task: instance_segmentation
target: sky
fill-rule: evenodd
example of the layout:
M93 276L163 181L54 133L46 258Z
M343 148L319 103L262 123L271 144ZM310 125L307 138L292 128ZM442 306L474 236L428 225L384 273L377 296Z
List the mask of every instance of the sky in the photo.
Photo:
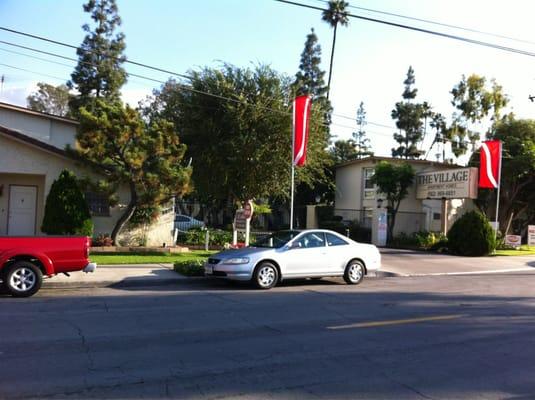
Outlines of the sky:
M416 100L429 102L435 111L450 117L453 111L450 92L463 75L477 74L496 79L510 99L506 112L513 111L518 118L535 118L535 104L529 101L528 96L535 93L535 57L517 54L352 18L348 27L339 27L338 31L330 96L335 114L331 128L333 139L349 139L356 128L354 119L360 102L364 102L368 121L366 130L376 155L389 156L395 144L391 136L395 131L395 124L390 115L395 103L401 100L404 79L409 66L414 67L418 92ZM129 59L180 73L206 66L217 67L224 62L241 67L250 67L260 63L269 65L277 71L292 76L296 74L307 33L314 28L322 48L322 69L328 70L332 39L332 29L322 21L320 12L270 0L151 0L117 0L127 47L125 53ZM531 41L535 2L520 0L503 2L483 0L349 0L351 13L460 36L535 53L535 38ZM81 26L89 21L89 14L83 12L83 0L0 0L1 26L75 45L82 43L84 35ZM29 93L35 90L37 81L58 85L69 79L74 63L0 43L0 75L4 75L4 83L0 93L0 101L24 106ZM76 58L74 50L6 32L0 30L0 40ZM123 100L133 105L159 87L158 83L132 77L123 89ZM354 7L368 8L415 18L424 19L507 37L510 39L465 30L455 29L363 10ZM170 77L166 74L128 65L127 71L164 81ZM323 0L296 0L301 3L325 7ZM428 151L431 138L430 133L421 148ZM435 159L436 146L427 158ZM44 60L53 60L67 65L54 64ZM484 136L485 126L479 126L480 133ZM467 162L465 156L458 163Z

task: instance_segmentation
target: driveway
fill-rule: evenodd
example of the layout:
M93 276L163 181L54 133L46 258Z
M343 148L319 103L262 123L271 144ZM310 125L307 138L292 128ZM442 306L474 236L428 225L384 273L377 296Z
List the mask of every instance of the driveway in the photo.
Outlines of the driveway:
M382 272L387 275L402 276L453 275L476 274L518 272L527 272L531 271L535 272L535 256L504 256L482 257L464 257L408 250L381 248L382 260Z

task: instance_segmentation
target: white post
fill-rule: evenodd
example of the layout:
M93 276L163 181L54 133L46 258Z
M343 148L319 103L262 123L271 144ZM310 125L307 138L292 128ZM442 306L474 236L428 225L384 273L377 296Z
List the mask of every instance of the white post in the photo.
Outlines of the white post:
M499 204L500 196L501 179L502 159L502 143L500 140L499 145L499 174L498 178L497 197L496 207L495 222L495 240L497 239L498 223Z
M291 178L291 198L290 217L290 230L294 229L293 228L293 224L294 204L294 176L295 168L292 159Z
M250 219L246 219L245 237L245 247L248 247L250 242L249 238L250 234Z

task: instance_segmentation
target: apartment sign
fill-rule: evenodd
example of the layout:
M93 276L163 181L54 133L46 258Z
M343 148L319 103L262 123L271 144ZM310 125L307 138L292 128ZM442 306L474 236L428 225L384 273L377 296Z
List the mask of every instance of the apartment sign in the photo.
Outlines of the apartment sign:
M460 168L458 169L452 169L421 173L416 175L416 199L458 199L469 198L473 199L477 198L478 168Z

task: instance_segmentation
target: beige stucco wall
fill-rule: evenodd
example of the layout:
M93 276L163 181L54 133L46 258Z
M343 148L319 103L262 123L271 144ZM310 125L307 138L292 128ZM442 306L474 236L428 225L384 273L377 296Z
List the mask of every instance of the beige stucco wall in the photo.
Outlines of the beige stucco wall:
M102 178L87 168L69 158L58 155L0 135L0 185L4 185L3 192L0 198L0 235L7 235L7 224L9 189L9 185L30 185L37 186L38 192L36 220L36 234L42 234L40 228L42 224L46 199L53 182L66 167L80 177L88 177L95 180ZM93 216L95 236L99 234L111 234L116 222L119 218L130 198L128 190L124 185L118 192L119 204L110 210L110 216ZM145 228L147 240L147 245L161 246L163 242L170 246L173 241L173 214L161 218L153 224ZM130 235L127 231L122 237L124 245L137 244L139 232ZM134 243L129 243L127 238L132 238Z
M46 116L35 115L15 110L0 107L0 125L17 131L63 150L68 145L74 148L76 134L77 124L49 118Z
M87 176L97 180L97 175L68 158L36 148L30 145L0 135L0 184L4 184L3 194L0 198L0 235L5 235L7 231L7 213L8 185L13 184L32 184L38 187L37 226L37 234L41 234L40 227L42 223L45 201L53 182L65 167L80 177ZM128 192L124 189L119 191L119 206L112 208L110 217L94 217L95 233L110 233L121 212L121 205L125 204L129 198Z
M377 193L370 199L364 199L364 169L369 168L374 168L380 160L369 159L338 167L336 171L335 213L346 219L354 219L356 214L353 210L373 209L377 207L377 198L383 198L383 207L387 206L385 197ZM441 228L441 219L433 219L433 214L442 214L442 200L424 200L416 199L416 186L412 185L406 198L401 202L396 221L394 234L396 235L402 232L408 233L425 229L438 232ZM448 200L448 227L452 224L457 218L465 212L475 208L472 200L467 199L463 200ZM447 166L430 163L411 163L416 173L447 169ZM406 160L391 160L390 162L400 163ZM418 215L423 213L426 215Z
M0 195L0 235L7 235L8 223L8 213L9 203L10 185L31 186L37 187L36 227L36 233L41 231L39 230L44 214L44 195L45 175L10 174L0 173L0 189L2 193ZM0 139L0 147L2 143Z
M121 234L118 239L119 244L127 246L163 246L164 243L167 246L173 246L174 244L173 234L174 222L174 213L170 213L161 216L157 221L152 224L130 229L122 233Z

